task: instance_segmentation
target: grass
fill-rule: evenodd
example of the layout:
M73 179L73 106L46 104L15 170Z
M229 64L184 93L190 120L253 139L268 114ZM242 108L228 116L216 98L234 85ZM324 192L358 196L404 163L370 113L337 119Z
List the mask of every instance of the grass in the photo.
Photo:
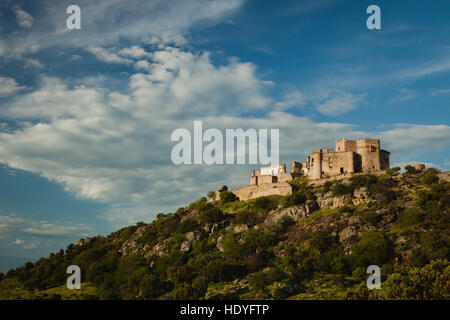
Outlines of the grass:
M322 216L336 214L339 212L338 208L330 208L332 209L327 209L315 211L309 216L304 218L300 218L298 221L298 223L306 223L311 221Z
M50 299L73 300L92 299L96 299L97 295L97 288L90 283L81 283L81 289L77 290L78 289L69 290L66 285L39 291L30 291L25 289L16 282L4 281L0 289L0 300L46 300Z
M252 199L244 201L238 201L227 203L220 205L220 209L225 213L231 214L236 212L242 209L245 209L253 211L257 205L258 201L262 198L255 198L257 199ZM286 196L285 196L274 195L270 196L265 197L272 202L279 204L281 204L286 197Z

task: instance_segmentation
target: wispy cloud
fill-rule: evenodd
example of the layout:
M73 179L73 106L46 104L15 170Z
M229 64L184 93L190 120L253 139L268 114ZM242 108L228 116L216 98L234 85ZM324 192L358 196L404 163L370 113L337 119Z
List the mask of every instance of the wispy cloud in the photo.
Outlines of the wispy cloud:
M392 104L405 102L412 99L414 99L417 95L417 93L413 90L408 89L404 88L402 88L399 90L399 94L394 97L390 100L390 103L394 103Z
M22 27L27 28L28 28L32 27L34 20L34 18L28 13L17 6L16 5L13 9L17 19L18 24Z
M330 116L334 116L344 114L359 107L363 100L366 96L366 94L354 94L337 89L333 90L328 90L322 91L316 100L315 105L318 111L326 115Z
M431 95L433 96L437 96L443 94L450 94L450 89L439 89L432 91Z
M450 58L445 58L435 62L431 63L415 64L414 66L410 67L400 70L394 74L395 77L400 78L418 78L430 75L448 71L450 70Z
M0 238L27 236L31 236L39 238L56 237L61 237L65 238L70 237L82 237L92 235L92 230L90 227L83 225L76 225L49 223L45 221L35 221L27 219L12 214L10 215L0 215ZM13 244L22 245L25 241L17 237Z

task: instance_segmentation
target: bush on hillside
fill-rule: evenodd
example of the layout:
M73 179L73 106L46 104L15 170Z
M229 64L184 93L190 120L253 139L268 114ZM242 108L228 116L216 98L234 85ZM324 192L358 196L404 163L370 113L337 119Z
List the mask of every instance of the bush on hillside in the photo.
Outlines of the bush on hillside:
M383 233L375 231L370 231L363 234L359 242L353 246L351 250L355 268L359 266L366 267L370 265L376 265L381 266L385 263L389 261L392 255L392 245L387 237Z

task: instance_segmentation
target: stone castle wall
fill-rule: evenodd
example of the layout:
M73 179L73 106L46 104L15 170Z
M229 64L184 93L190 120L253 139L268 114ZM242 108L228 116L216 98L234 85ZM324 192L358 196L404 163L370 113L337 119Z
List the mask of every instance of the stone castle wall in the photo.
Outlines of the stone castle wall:
M305 162L292 161L291 172L287 172L285 163L262 168L252 172L249 185L232 191L237 196L242 200L246 200L263 196L278 195L288 195L292 193L292 188L289 182L298 177L306 176L310 183L323 183L337 178L342 178L358 174L372 173L375 174L382 173L389 168L389 152L380 149L380 142L378 139L364 138L353 140L349 140L342 138L335 142L335 151L331 148L316 149L307 157Z

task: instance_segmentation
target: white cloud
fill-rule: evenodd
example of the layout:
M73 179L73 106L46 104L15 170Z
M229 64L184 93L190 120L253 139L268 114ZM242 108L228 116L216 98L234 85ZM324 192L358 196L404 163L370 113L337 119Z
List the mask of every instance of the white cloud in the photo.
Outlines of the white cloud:
M357 108L363 100L366 94L354 94L346 92L342 90L337 89L333 90L322 91L317 98L315 105L319 112L326 115L331 116L341 115Z
M17 239L12 243L18 245L24 244L24 240L18 239Z
M25 86L19 86L16 81L15 79L0 76L0 97L7 97L12 95L26 88Z
M403 124L397 124L391 129L379 133L379 135L383 140L388 149L394 150L405 155L409 155L422 152L427 152L431 150L446 150L450 144L450 126L446 125L425 125Z
M119 55L110 50L97 46L90 46L85 50L87 51L94 55L100 60L109 63L128 64L132 63L132 60L120 57Z
M122 49L118 52L119 54L123 56L127 56L131 57L135 59L146 58L146 57L150 58L151 57L151 53L147 52L142 48L136 45L134 45L134 46Z
M16 239L16 240L12 242L12 244L17 245L21 247L26 250L29 250L34 249L38 247L38 242L30 242L19 239Z
M34 19L31 15L17 6L15 6L14 9L13 9L17 19L18 24L22 27L28 28L32 27Z
M149 64L150 73L138 73L130 76L129 93L110 92L99 87L83 85L70 88L60 80L53 78L44 78L41 87L16 99L1 111L3 117L24 120L42 119L34 124L25 121L19 130L0 133L0 161L14 168L19 168L40 174L52 181L62 183L66 189L80 197L106 201L125 199L136 201L152 201L161 196L159 190L170 190L178 179L177 188L183 189L181 172L191 176L195 170L174 168L169 162L171 146L170 137L171 131L183 125L187 127L192 125L192 119L201 118L208 114L218 120L223 115L234 115L264 108L272 101L262 93L267 83L258 79L255 74L255 66L234 60L225 65L213 66L207 53L197 55L171 47L156 52ZM164 202L175 201L176 197L169 196ZM165 170L167 179L161 179L161 173Z

